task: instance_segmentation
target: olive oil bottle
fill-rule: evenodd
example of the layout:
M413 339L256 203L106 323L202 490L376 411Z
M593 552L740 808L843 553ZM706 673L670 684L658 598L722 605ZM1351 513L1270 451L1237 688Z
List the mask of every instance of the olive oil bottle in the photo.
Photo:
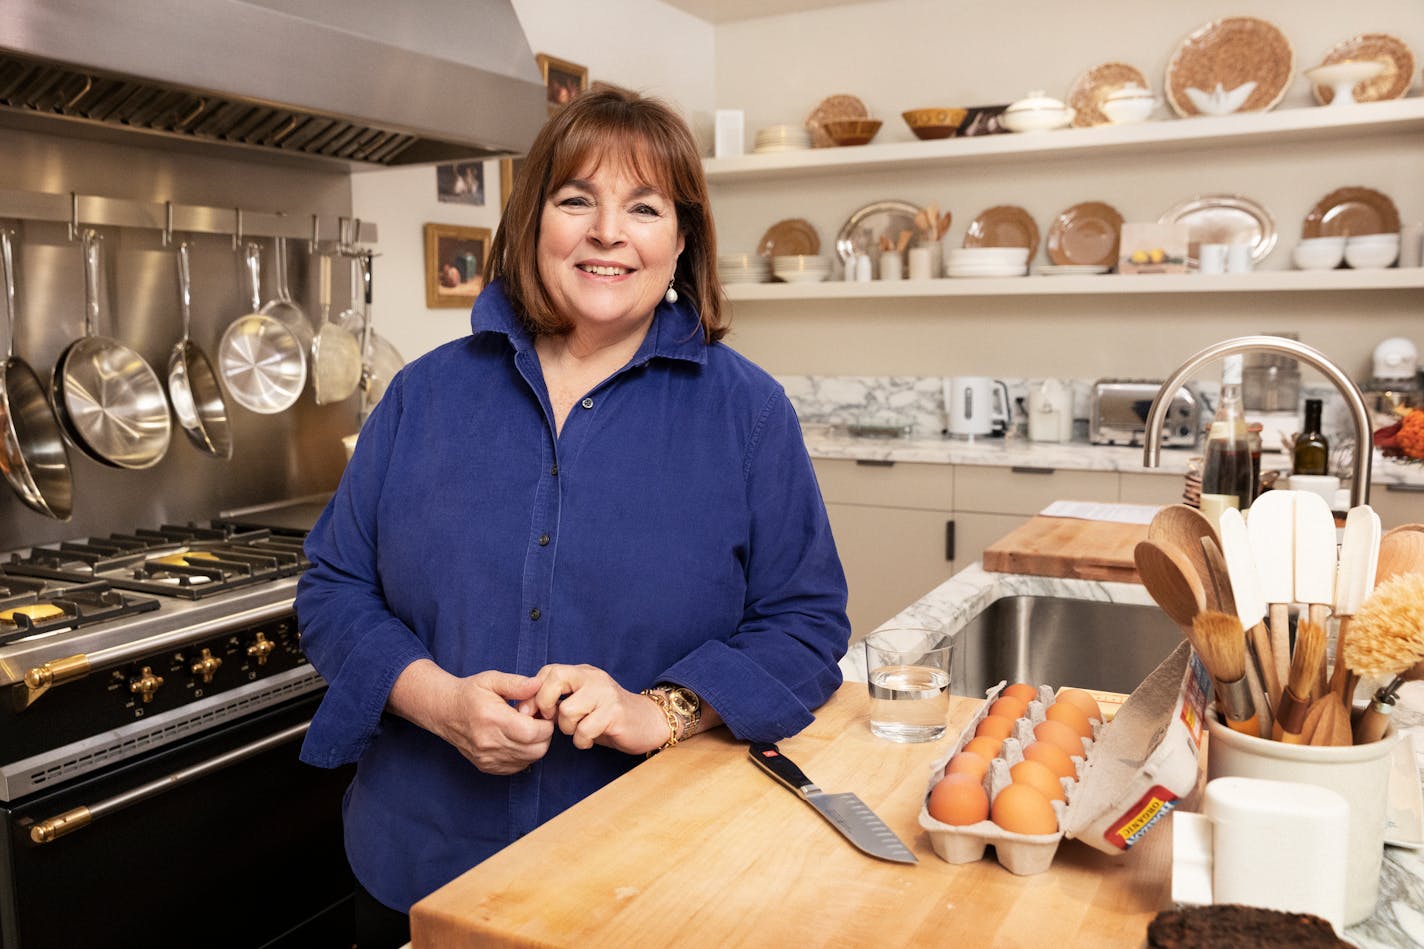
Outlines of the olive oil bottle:
M1208 433L1204 456L1200 508L1213 524L1219 523L1221 512L1227 508L1248 509L1255 495L1251 454L1244 414L1241 389L1243 362L1241 354L1225 357L1218 405Z
M1292 475L1328 475L1329 446L1327 440L1321 432L1322 400L1308 398L1305 402L1305 415L1304 430L1295 438L1293 454Z

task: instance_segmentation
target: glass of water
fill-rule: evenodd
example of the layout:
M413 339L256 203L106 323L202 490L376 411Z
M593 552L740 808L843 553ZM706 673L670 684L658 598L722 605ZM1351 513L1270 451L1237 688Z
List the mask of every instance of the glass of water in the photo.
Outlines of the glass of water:
M948 719L951 659L953 642L950 636L938 629L910 627L886 627L871 633L864 641L870 704L870 728L876 736L899 742L920 742L937 740L945 734Z

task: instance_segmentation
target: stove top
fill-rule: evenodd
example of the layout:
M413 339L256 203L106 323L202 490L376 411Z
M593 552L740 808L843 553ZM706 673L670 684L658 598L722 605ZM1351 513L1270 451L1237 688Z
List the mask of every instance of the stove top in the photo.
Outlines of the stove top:
M57 580L9 574L0 566L0 646L26 639L50 636L86 625L108 621L119 617L158 610L159 600L115 589L103 582L95 582L75 584Z

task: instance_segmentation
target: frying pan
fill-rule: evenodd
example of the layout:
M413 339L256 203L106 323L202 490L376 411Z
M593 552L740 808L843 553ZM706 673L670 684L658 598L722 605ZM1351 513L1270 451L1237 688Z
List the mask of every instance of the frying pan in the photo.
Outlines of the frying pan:
M361 349L352 333L329 320L330 300L330 257L319 255L319 281L320 303L318 330L311 344L311 369L314 397L318 405L343 401L355 392L360 382L362 366Z
M206 454L228 460L232 455L232 442L227 408L215 371L207 356L190 338L191 269L188 242L181 242L177 254L183 334L170 355L167 376L169 396L180 425L191 442Z
M364 308L362 320L362 367L361 384L363 391L360 414L362 421L382 398L387 387L394 376L404 365L404 361L395 347L374 331L372 324L371 307L373 296L372 254L367 253L360 256L361 275L364 286Z
M82 235L86 292L85 335L65 348L53 372L51 392L56 413L66 433L83 452L103 465L131 469L146 469L158 463L169 447L172 427L167 398L158 376L138 353L114 340L94 334L99 310L100 239L96 232L87 228Z
M37 512L62 521L70 520L73 504L73 484L71 468L61 429L50 405L43 385L34 370L14 353L15 288L11 234L0 228L0 254L3 258L6 299L7 356L0 386L0 438L0 470L25 504Z
M275 414L290 408L298 399L306 383L307 371L306 345L290 327L274 317L260 312L260 246L249 242L244 249L250 284L252 311L234 321L224 333L219 344L218 357L220 374L232 398L245 408L260 414Z

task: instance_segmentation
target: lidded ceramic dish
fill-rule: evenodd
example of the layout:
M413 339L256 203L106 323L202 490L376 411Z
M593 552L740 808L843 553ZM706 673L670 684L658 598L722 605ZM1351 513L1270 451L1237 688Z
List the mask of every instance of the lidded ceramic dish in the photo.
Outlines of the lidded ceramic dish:
M1075 111L1059 100L1049 97L1041 90L1034 90L1024 98L1009 105L1001 119L1004 126L1016 132L1041 131L1065 127L1073 121Z

